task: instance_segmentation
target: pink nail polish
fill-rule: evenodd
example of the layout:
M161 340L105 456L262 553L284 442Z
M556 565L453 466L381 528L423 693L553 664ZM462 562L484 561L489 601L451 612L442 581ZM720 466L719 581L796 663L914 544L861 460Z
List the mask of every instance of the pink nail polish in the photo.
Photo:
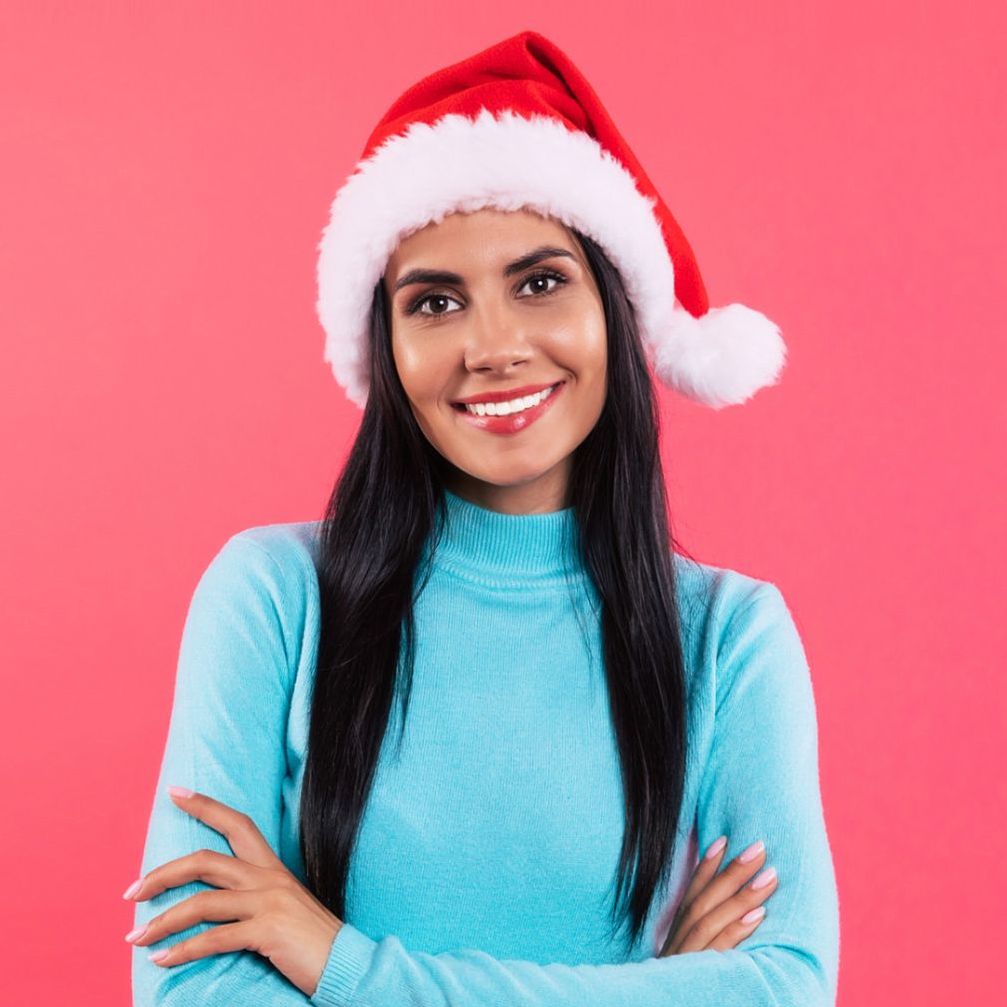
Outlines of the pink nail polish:
M169 786L167 789L171 795L186 798L194 796L194 791L190 789L178 786Z
M739 856L739 861L743 863L749 862L760 854L764 848L763 840L758 840L745 849Z
M740 923L747 925L756 922L764 916L765 912L765 907L761 906L755 908L747 913L741 918Z
M144 925L133 930L126 934L124 939L129 942L137 941L148 929L147 925Z
M150 961L157 962L163 960L169 953L170 949L163 949L149 955L148 958Z
M137 879L127 888L123 894L123 899L131 899L139 890L142 884L142 879Z
M711 844L706 853L704 859L710 859L716 856L726 844L727 840L727 836L721 836Z
M751 884L751 889L760 889L772 882L776 876L776 872L774 867L767 867L758 874Z

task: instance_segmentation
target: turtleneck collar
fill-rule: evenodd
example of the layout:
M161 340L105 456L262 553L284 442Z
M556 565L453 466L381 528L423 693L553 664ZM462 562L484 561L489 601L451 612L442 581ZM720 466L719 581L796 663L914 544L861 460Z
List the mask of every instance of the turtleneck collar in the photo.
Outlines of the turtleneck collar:
M434 560L463 578L486 586L512 588L533 587L540 589L566 588L568 571L573 583L586 580L588 576L578 554L579 529L573 506L547 513L525 514L504 514L473 503L444 488L445 522Z

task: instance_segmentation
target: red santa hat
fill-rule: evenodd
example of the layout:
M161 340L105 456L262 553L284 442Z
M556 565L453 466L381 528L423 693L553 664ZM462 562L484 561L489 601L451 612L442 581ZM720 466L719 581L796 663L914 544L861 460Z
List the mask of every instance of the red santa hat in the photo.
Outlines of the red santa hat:
M387 111L367 141L361 160L336 194L319 246L317 311L326 334L325 359L350 400L363 409L368 395L368 325L373 291L398 243L408 234L455 211L529 209L561 221L598 241L620 272L637 317L641 337L651 365L661 382L691 399L714 408L741 403L778 379L787 351L777 326L761 313L737 303L711 309L695 257L679 225L614 124L589 82L559 47L536 31L523 31L472 56L434 72L408 89Z

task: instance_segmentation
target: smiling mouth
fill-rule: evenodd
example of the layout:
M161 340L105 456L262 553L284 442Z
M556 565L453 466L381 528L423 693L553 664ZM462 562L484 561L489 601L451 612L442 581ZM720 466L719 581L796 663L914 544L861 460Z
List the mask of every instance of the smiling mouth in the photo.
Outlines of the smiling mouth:
M546 413L553 409L557 400L562 396L566 381L561 381L549 387L548 393L536 403L514 412L498 414L471 412L463 403L458 411L460 413L459 420L486 434L507 436L519 434L534 424Z
M504 418L508 416L516 416L533 410L554 395L558 388L566 382L561 380L545 389L545 398L534 404L506 412L490 412L485 409L477 415L494 418ZM470 408L464 403L451 403L451 407L457 411L473 416L477 414L475 410ZM480 403L471 405L492 406L496 408L504 403Z

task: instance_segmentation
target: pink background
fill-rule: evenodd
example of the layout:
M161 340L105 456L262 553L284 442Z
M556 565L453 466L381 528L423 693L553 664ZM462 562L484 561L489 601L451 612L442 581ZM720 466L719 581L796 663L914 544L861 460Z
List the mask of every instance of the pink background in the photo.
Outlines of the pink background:
M664 454L678 537L701 559L775 581L790 601L812 664L820 722L822 787L840 887L842 1005L990 1003L1002 994L1000 937L1005 932L1004 771L1004 415L1004 232L1006 7L1000 2L679 4L545 4L415 6L373 0L365 5L212 3L6 5L0 21L0 289L2 338L4 698L0 722L3 983L10 1003L128 1004L131 907L119 897L137 869L168 721L181 624L198 575L228 536L249 525L318 518L360 419L322 362L322 332L314 314L314 251L331 199L387 105L420 76L527 27L551 36L584 70L690 237L715 305L741 300L779 322L791 350L783 382L742 407L713 412L663 392Z

